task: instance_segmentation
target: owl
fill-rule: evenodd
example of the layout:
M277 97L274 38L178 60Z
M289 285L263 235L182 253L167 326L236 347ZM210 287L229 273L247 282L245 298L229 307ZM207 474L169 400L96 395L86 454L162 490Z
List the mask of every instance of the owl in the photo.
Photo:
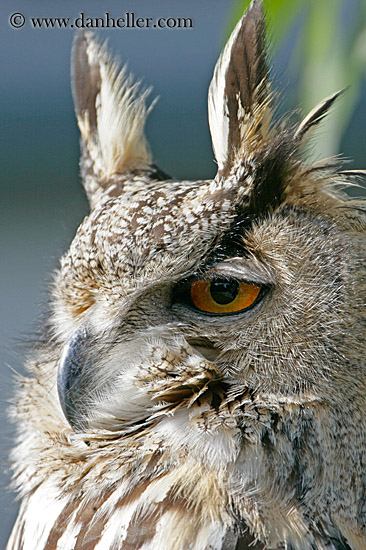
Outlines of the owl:
M216 65L208 94L209 123L218 172L213 180L174 181L155 165L143 131L148 111L146 96L89 31L77 35L72 53L72 87L81 139L81 175L91 207L55 274L45 332L27 363L28 376L17 381L17 394L12 414L17 426L17 443L13 451L14 480L22 502L7 550L364 550L366 546L366 481L365 258L366 203L345 198L338 189L363 173L342 170L335 159L312 164L306 157L306 141L340 94L335 94L321 102L299 123L275 119L276 95L270 85L263 9L260 0L254 0L232 33Z

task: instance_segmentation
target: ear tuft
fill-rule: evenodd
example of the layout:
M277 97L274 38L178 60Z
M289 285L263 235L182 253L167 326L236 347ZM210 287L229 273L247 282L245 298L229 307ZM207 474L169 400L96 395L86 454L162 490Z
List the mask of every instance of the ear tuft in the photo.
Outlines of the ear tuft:
M82 162L88 167L88 171L100 187L107 187L107 183L114 175L146 168L153 163L144 132L144 127L149 110L146 106L146 98L150 91L148 88L139 95L139 84L133 82L131 77L126 74L126 68L119 72L118 64L110 57L105 44L101 45L90 31L78 33L75 38L72 53L72 88L78 125L81 133L83 154ZM93 187L84 182L89 195Z
M254 0L250 6L236 26L227 43L216 65L208 96L209 121L215 155L218 163L219 174L226 177L243 156L251 153L270 137L271 115L270 103L271 97L268 77L267 52L265 37L265 19L261 0Z
M317 125L324 119L327 114L329 110L337 99L345 90L341 90L327 97L323 100L311 110L305 118L299 125L294 135L294 138L301 140L305 135L310 130Z

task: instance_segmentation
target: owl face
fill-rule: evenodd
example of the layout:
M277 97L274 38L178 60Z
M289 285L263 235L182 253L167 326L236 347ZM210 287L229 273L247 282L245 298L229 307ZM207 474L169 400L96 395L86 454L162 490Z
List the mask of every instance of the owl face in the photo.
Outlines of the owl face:
M148 418L161 398L162 372L166 389L177 376L184 387L184 380L212 370L213 380L220 379L226 393L248 390L301 402L316 400L319 396L337 391L338 354L328 343L341 339L344 323L333 324L335 312L347 318L346 304L351 298L351 290L347 285L347 254L345 240L334 222L294 201L286 201L275 208L271 203L257 214L254 210L244 182L233 185L224 179L210 181L149 183L144 189L109 199L93 210L83 223L63 261L57 283L58 297L55 318L65 342L58 371L59 394L65 414L75 430L101 426L117 430L134 421ZM180 367L172 370L167 356Z

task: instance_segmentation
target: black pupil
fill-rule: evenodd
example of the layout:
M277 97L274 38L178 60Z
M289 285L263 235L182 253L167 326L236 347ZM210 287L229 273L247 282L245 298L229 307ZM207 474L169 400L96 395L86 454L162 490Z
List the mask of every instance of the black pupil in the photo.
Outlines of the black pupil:
M218 304L222 305L231 303L237 296L239 288L239 283L236 281L212 281L210 287L210 291L212 299Z

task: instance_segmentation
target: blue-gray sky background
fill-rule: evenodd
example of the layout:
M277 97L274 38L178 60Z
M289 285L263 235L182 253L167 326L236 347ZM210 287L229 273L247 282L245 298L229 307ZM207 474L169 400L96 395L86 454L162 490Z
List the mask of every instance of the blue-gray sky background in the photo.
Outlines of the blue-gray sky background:
M4 0L0 8L0 49L1 53L0 114L1 119L0 226L1 248L0 287L1 297L0 338L0 401L1 441L0 504L3 510L0 531L0 548L4 548L16 511L12 493L7 489L8 475L6 458L14 429L5 420L11 390L12 369L21 371L23 352L17 341L31 334L46 298L52 271L57 267L59 257L67 248L78 225L88 210L78 174L78 133L73 111L69 75L69 61L73 31L68 29L32 29L27 22L23 29L13 30L8 23L11 13L20 12L27 17L77 17L81 11L92 17L101 17L107 10L113 17L123 17L127 11L142 17L191 17L195 26L191 29L124 29L100 30L100 36L109 37L110 44L136 77L153 86L152 98L158 94L160 98L149 118L147 132L157 164L168 173L178 178L212 178L216 172L209 136L206 105L207 91L213 68L229 27L235 2L226 0L158 0L133 0L77 1ZM366 168L365 155L366 101L365 82L362 93L341 144L342 153L355 159L348 167ZM294 23L276 58L275 76L287 86L289 102L284 104L284 111L294 107L296 72L285 72L302 21L300 16ZM350 10L357 10L362 0L349 0Z

